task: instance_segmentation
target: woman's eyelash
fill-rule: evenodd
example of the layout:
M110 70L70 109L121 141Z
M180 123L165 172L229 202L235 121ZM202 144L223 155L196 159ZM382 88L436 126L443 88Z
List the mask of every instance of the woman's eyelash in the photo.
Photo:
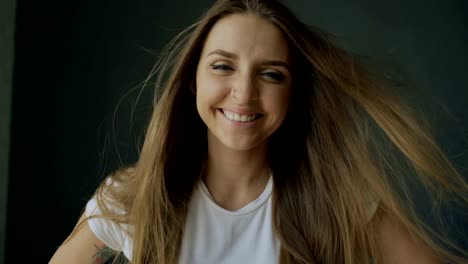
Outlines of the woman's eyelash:
M284 80L285 76L281 73L273 71L267 71L260 74L262 75L275 80L276 81L280 81ZM228 71L232 71L234 70L231 66L224 64L215 64L210 67L214 70Z
M212 65L211 68L215 70L223 70L221 71L233 70L233 68L227 65L223 64L219 64L215 65Z
M263 75L278 81L282 81L285 77L282 73L276 72L265 72L261 74Z

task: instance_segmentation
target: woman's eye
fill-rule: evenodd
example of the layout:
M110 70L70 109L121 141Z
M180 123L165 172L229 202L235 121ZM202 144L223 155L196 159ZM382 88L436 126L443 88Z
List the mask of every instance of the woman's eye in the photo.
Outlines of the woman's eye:
M216 64L218 65L213 65L210 67L214 70L227 71L232 71L233 69L233 68L227 65L223 64Z
M265 76L276 81L281 81L286 77L283 74L278 72L269 71L267 72L263 72L261 75Z

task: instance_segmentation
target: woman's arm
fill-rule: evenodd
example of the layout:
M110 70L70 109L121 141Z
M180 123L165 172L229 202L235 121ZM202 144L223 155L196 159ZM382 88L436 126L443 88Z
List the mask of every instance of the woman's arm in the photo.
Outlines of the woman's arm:
M377 225L379 249L382 255L382 260L376 263L391 264L441 264L442 262L428 248L414 240L406 229L399 224L398 222L388 215L383 215L381 219L380 218Z
M52 264L60 264L64 263L75 264L102 264L112 257L112 250L110 249L94 235L89 226L87 221L82 223L85 219L85 214L83 214L75 227L74 231L58 249L53 256L49 263Z

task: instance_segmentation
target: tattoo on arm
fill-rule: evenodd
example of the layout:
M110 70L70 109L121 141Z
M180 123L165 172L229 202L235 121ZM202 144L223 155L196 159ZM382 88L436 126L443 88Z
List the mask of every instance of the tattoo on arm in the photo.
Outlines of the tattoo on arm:
M122 252L118 252L106 246L100 246L96 245L94 246L98 249L97 253L93 256L94 264L128 264L130 263L127 259Z

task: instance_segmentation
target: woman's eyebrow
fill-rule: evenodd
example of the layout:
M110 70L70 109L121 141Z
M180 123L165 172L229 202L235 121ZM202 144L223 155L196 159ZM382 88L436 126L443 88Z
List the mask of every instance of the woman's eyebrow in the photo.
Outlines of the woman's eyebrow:
M261 65L268 66L281 66L285 68L289 71L290 71L290 67L288 63L284 61L280 60L264 60L266 61L262 61Z
M234 53L229 52L221 49L217 49L209 53L206 57L208 57L215 54L223 56L229 58L233 59L237 59L238 57L238 55Z

